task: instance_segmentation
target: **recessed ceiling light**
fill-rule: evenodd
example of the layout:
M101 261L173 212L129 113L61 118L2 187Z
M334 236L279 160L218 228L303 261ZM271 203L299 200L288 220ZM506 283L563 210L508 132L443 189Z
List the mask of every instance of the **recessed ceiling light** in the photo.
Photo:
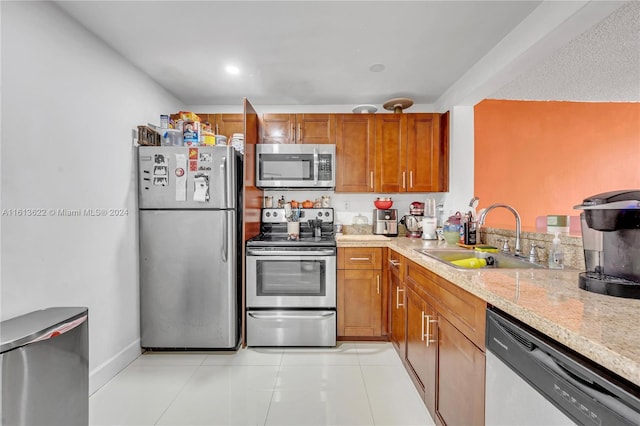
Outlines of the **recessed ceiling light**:
M239 74L240 71L238 67L237 66L229 65L225 67L225 69L227 73L234 75Z
M383 64L381 64L377 63L379 64L374 64L368 68L372 72L381 72L385 69L385 65Z

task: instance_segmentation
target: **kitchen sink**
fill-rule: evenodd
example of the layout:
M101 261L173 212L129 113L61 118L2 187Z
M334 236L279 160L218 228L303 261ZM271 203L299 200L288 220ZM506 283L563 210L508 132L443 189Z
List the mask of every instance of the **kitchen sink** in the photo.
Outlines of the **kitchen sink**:
M484 267L481 269L533 269L547 269L546 265L539 263L535 263L531 262L526 258L504 253L495 253L477 252L464 249L438 249L434 250L426 249L413 249L420 253L458 269L471 269L466 267L461 266L451 263L453 261L467 259L471 257L482 258L486 258L490 256L494 259L495 263Z

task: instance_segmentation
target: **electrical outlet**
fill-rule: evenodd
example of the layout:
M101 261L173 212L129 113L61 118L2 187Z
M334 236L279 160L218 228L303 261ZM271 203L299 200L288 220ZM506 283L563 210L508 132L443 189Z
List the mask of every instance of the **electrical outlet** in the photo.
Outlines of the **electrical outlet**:
M345 201L344 204L344 209L345 211L349 211L350 209L350 203L349 201Z

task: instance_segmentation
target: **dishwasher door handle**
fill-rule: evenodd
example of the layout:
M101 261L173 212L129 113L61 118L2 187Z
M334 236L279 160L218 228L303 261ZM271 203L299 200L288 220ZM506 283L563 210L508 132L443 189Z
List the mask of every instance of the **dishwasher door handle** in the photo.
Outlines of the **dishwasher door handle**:
M554 360L554 358L538 348L530 352L531 357L535 359L552 374L565 381L590 397L595 399L601 404L618 413L623 413L625 418L633 420L635 424L640 425L640 413L633 410L623 403L616 397L606 392L603 392L594 386L598 386L594 384L590 380L560 364Z

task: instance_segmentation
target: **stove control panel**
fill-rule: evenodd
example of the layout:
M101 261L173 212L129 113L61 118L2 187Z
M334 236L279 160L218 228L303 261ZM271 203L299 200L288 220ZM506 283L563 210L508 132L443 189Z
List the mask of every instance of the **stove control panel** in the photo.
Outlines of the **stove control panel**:
M304 208L299 210L299 221L305 221L315 219L322 220L323 223L334 223L334 212L333 208ZM261 219L262 223L284 223L288 221L286 215L285 208L264 208L262 211L262 215ZM292 215L298 215L298 210L294 208Z

